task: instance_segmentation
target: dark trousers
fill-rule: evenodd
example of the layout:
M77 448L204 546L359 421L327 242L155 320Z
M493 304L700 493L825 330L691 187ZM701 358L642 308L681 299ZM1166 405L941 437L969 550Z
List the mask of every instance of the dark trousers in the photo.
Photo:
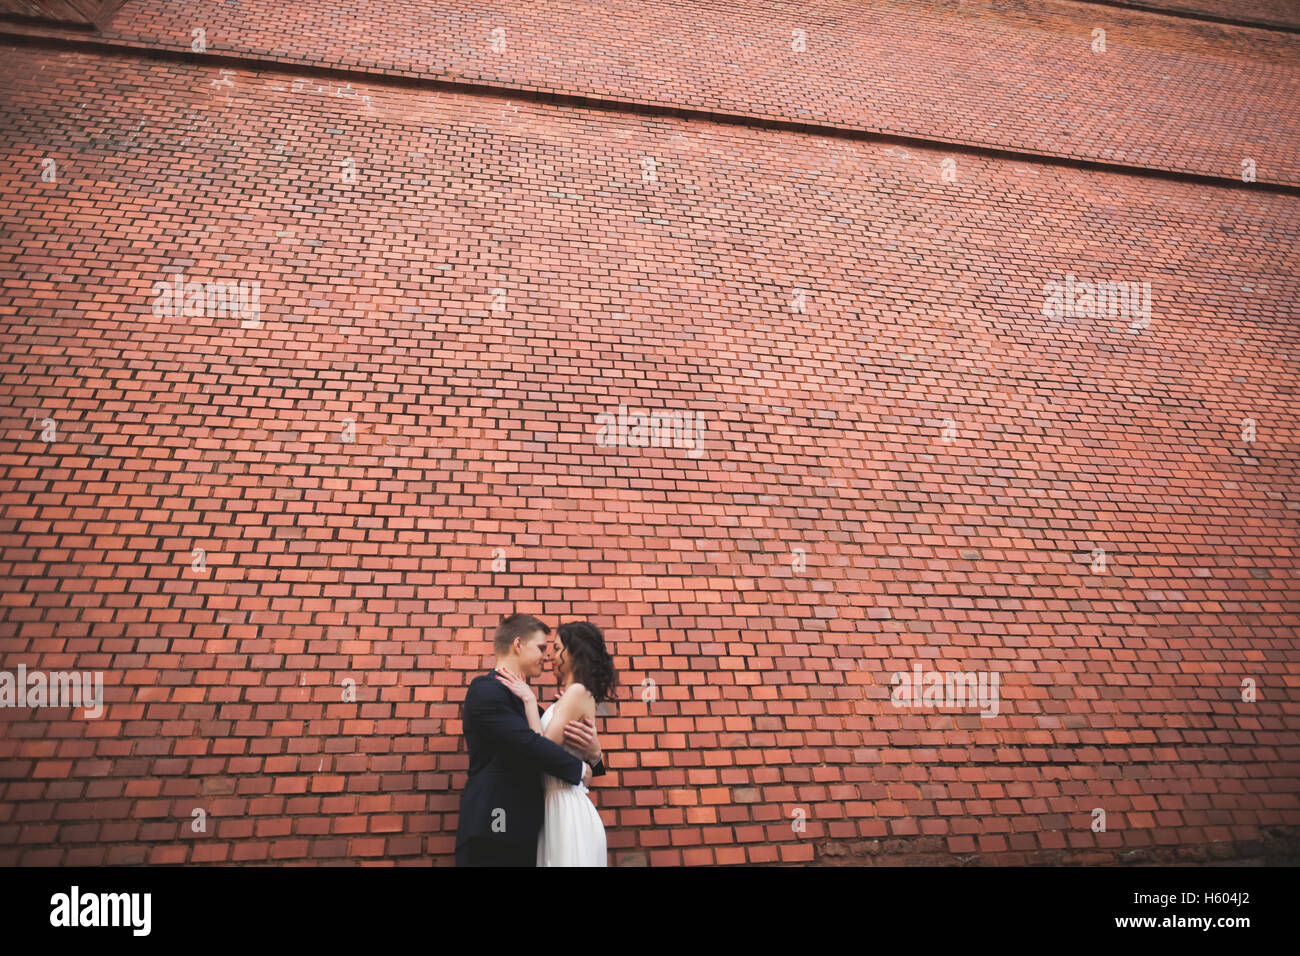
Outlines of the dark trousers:
M530 843L520 843L479 837L470 839L456 848L456 867L536 867L537 847L535 841Z

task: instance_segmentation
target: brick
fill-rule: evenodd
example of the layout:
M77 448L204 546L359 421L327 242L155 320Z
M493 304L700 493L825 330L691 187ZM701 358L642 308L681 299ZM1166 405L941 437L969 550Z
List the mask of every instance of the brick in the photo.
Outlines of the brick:
M510 38L501 56L475 36L437 43L465 11L401 0L379 17L357 3L322 27L305 4L125 1L87 49L59 25L7 23L0 118L6 239L0 264L0 492L5 502L0 560L6 668L103 670L108 704L100 721L58 708L0 709L0 863L450 863L466 765L459 709L497 619L515 610L598 623L611 640L624 688L599 719L612 773L593 787L615 865L1063 863L1274 861L1295 853L1295 716L1284 699L1298 626L1295 487L1300 221L1296 37L1286 31L1197 22L1198 15L1286 20L1278 1L1243 14L1220 0L1148 0L1185 16L1088 4L839 2L800 14L810 45L794 56L788 7L752 0L703 7L687 22L663 2L613 2L601 16L551 1L495 12ZM261 325L222 315L154 315L154 283L181 270L192 280L259 279ZM704 450L597 445L597 417L619 407L704 414ZM1045 315L1048 286L1066 276L1150 282L1152 318ZM892 677L922 670L1000 674L999 715L968 706L894 707ZM220 14L213 50L247 60L221 67L187 55L144 59L123 46L188 51L194 10ZM520 92L508 100L420 82L452 75ZM608 110L525 95L525 89L604 97ZM209 813L209 836L184 833L194 807ZM1093 26L1106 27L1110 52L1087 49ZM24 46L14 36L40 33L68 45ZM1260 167L1256 184L1238 176L1246 154ZM1090 832L1099 805L1112 829Z

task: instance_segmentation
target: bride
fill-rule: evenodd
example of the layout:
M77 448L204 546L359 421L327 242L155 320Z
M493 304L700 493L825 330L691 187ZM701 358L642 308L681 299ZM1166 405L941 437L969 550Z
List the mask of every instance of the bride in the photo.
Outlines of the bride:
M517 678L504 680L508 688L523 701L530 728L581 757L580 753L565 745L563 729L571 720L586 719L594 725L597 703L608 699L617 682L617 677L601 631L588 622L571 622L558 627L559 649L553 664L562 693L539 717L536 697L525 682ZM584 784L573 784L544 773L544 817L538 839L537 866L607 866L606 838L602 822Z

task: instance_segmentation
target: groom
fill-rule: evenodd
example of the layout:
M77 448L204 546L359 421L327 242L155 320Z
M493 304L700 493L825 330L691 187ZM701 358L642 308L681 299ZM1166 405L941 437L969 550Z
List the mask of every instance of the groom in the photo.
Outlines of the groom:
M469 751L469 776L461 798L456 848L456 866L536 866L538 836L543 820L543 771L575 785L605 773L594 725L584 721L572 721L564 729L565 742L586 755L585 762L529 728L522 701L492 672L486 672L470 682L462 710L463 731ZM549 627L533 616L518 614L504 619L495 632L494 647L497 667L509 670L526 681L540 676L549 658Z

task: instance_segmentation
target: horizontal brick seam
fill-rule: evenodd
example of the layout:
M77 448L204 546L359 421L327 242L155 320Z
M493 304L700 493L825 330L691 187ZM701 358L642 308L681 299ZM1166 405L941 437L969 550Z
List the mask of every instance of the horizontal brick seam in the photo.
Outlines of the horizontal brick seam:
M362 82L388 87L441 91L617 113L659 116L759 129L778 130L832 138L942 150L963 154L1081 170L1117 173L1145 178L1204 184L1251 191L1300 196L1300 183L1259 180L1249 184L1234 177L1082 158L1035 151L885 132L838 124L814 123L621 98L602 97L529 87L444 78L417 77L399 73L334 66L306 64L238 53L192 53L188 51L60 35L16 33L0 29L0 43L203 65L237 68L267 73Z
M1192 9L1153 5L1129 0L1069 0L1069 2L1094 6L1102 6L1130 11L1144 12L1154 15L1254 29L1300 35L1300 26L1279 23L1267 21L1226 17Z

